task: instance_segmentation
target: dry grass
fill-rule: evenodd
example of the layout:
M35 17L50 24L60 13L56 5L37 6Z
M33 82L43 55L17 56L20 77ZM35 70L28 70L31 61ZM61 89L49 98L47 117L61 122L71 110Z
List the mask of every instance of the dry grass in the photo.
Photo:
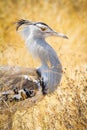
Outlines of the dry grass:
M62 83L55 93L51 95L45 97L44 100L38 103L30 109L26 109L25 111L17 111L14 116L13 119L13 130L19 129L20 130L24 129L25 128L27 130L29 129L34 130L70 130L86 130L87 126L86 125L86 118L87 114L86 107L86 92L85 92L87 88L85 85L86 85L86 76L85 72L81 71L80 73L78 70L74 70L73 77L73 78L68 77L67 73L64 74ZM66 71L68 71L67 69Z
M25 47L24 42L19 35L15 30L15 25L12 23L16 20L22 18L28 19L32 21L41 21L45 22L54 29L59 32L65 33L69 38L69 40L65 40L60 38L53 37L47 39L52 46L56 51L59 56L63 66L64 72L65 72L63 76L61 85L54 94L46 96L43 101L40 102L36 105L29 109L21 111L17 111L12 118L13 122L12 127L13 130L46 130L87 130L87 122L86 117L87 113L86 108L86 103L87 79L86 75L87 71L87 54L86 56L87 50L87 19L86 15L87 11L86 12L87 0L77 0L79 1L72 0L68 1L62 0L63 1L57 0L46 0L42 1L38 0L25 0L27 1L22 0L21 1L15 0L4 1L0 1L0 65L16 65L28 67L35 67L40 63L33 60L31 56ZM3 115L0 119L3 120Z

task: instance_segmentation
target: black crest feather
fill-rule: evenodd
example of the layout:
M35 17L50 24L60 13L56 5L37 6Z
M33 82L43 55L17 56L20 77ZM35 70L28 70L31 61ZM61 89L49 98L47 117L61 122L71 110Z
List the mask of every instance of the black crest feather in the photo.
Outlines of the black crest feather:
M27 20L21 19L16 22L17 26L16 25L16 30L18 30L21 25L26 24L24 25L29 25L33 23Z

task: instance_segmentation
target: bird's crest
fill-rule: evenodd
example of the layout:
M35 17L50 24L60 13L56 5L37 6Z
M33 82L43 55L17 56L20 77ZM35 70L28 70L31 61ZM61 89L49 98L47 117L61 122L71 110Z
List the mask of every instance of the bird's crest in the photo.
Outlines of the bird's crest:
M17 26L16 25L16 30L18 30L21 25L31 25L33 23L31 21L22 19L20 20L19 20L16 22Z

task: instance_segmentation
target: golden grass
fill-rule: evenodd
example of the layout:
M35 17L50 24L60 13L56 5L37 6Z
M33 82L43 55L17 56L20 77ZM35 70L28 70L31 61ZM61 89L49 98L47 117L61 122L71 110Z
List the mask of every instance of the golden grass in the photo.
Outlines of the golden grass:
M86 55L87 47L87 43L86 45L87 40L86 33L87 35L86 22L87 18L86 17L86 1L84 0L83 2L79 1L74 3L74 2L69 1L65 2L65 0L61 1L62 2L56 0L52 1L29 1L31 0L23 1L25 0L17 1L10 0L8 1L1 1L0 4L0 52L1 50L0 57L0 64L4 64L19 65L23 66L25 65L30 67L32 64L32 62L35 67L36 65L36 64L29 55L30 54L26 53L27 49L25 49L24 41L22 39L19 35L15 30L15 26L13 23L18 19L23 18L28 19L32 21L41 21L45 22L50 26L56 30L56 31L64 33L69 36L69 40L65 40L60 38L53 38L55 37L49 38L47 39L55 49L58 53L60 56L60 53L67 56L67 55L72 56L73 55L75 56L74 61L75 59L77 63L77 60L81 62L87 60ZM24 55L25 53L25 58ZM79 57L80 55L80 59Z
M77 1L73 0L68 1L62 0L63 1L57 0L42 0L44 1L38 0L20 0L22 1L14 0L4 0L0 2L0 65L14 65L30 67L37 67L39 63L36 61L34 61L26 48L22 39L19 34L15 31L15 27L14 22L19 19L28 19L32 21L42 21L46 23L50 26L55 30L59 32L64 33L69 37L69 40L65 40L60 38L52 37L46 39L52 46L56 51L59 56L62 63L64 70L66 67L65 74L63 75L62 84L53 95L46 96L44 100L39 103L35 106L28 110L22 111L23 112L17 111L13 118L13 122L12 129L15 130L42 130L86 130L86 85L87 77L86 79L87 55L87 22L86 12L87 0L79 0Z

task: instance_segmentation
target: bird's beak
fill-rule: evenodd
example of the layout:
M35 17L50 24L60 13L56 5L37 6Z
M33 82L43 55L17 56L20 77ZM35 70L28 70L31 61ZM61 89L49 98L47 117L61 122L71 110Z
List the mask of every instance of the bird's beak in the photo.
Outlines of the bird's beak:
M62 37L63 38L68 39L68 37L64 34L53 31L52 34L54 36Z

